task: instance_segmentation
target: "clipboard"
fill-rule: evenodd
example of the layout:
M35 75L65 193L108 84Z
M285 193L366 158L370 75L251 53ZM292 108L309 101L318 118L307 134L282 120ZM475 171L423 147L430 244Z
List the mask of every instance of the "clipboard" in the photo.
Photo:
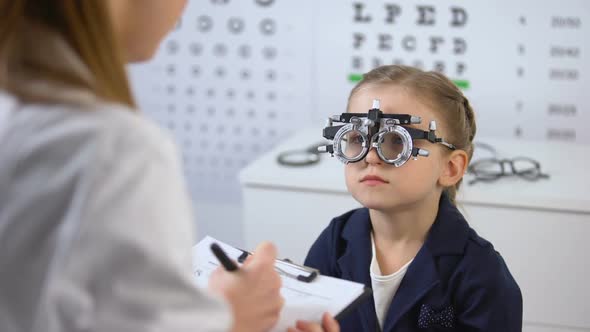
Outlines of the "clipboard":
M289 327L295 326L296 320L303 320L321 322L321 316L327 311L337 319L341 319L353 311L371 296L372 290L363 284L346 280L321 275L318 270L291 262L287 259L277 259L275 265L282 280L281 294L285 300L285 304L282 310L279 321L271 331L284 331ZM243 263L250 253L209 237L207 237L193 247L193 269L197 285L203 288L207 287L209 276L220 265L210 250L211 243L217 243L231 259L236 260L239 264Z
M290 259L277 259L275 262L275 268L280 275L308 283L313 281L321 273L316 269L293 263ZM239 263L244 263L244 262L248 256L252 255L251 253L242 249L235 248L243 252L237 259Z
M349 314L353 312L355 310L364 302L369 299L372 295L372 289L369 287L365 286L362 293L357 298L341 311L333 317L335 318L333 319L339 320L338 321L345 317Z
M289 258L285 258L283 259L277 259L275 263L275 268L280 275L303 282L309 283L316 279L320 274L319 270L306 266L293 263ZM344 309L334 316L335 320L340 320L353 311L372 295L372 289L365 286L362 293ZM249 252L243 249L235 248L243 252L238 258L238 262L242 264L244 263L248 256L253 255ZM283 267L288 267L293 270L296 270L300 273L294 274Z

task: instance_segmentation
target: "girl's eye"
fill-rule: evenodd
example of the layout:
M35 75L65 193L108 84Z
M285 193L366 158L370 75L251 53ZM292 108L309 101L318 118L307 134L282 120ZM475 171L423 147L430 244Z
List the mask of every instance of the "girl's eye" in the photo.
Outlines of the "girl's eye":
M352 144L360 144L362 143L362 139L360 135L354 135L349 138L350 139L349 143Z
M401 138L400 138L397 136L393 137L392 137L390 142L393 144L402 144L402 142Z

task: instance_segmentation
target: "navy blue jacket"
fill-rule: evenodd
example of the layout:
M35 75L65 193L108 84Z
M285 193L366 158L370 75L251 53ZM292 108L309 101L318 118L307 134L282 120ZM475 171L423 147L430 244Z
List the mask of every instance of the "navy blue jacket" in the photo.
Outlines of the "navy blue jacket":
M439 211L423 245L410 265L392 302L385 319L383 331L478 331L513 332L522 330L522 297L520 289L510 273L503 259L490 243L476 234L468 225L460 212L448 199L446 195L442 195L439 206ZM372 257L371 242L371 224L368 209L360 208L349 212L332 220L310 249L304 265L320 269L321 274L359 282L371 287L369 268ZM355 332L364 331L373 332L379 329L372 295L352 312L340 320L341 330Z

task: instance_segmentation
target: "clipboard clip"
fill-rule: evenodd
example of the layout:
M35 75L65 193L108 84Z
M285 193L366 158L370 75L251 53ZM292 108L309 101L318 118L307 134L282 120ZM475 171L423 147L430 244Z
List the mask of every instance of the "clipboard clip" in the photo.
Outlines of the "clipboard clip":
M284 276L304 282L309 283L313 281L319 274L319 270L293 263L290 259L277 259L275 264L275 268L279 274ZM240 264L244 263L247 258L251 253L242 249L238 249L243 253L237 259Z

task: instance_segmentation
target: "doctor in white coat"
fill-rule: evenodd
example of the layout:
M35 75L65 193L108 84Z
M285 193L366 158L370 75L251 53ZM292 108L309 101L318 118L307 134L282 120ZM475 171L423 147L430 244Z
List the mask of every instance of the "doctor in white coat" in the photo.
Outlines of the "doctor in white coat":
M280 278L274 270L275 248L270 244L260 244L253 258L240 272L232 274L218 269L207 294L193 285L190 250L194 243L193 216L174 144L166 134L137 111L126 78L124 62L150 59L162 38L178 19L185 2L181 0L0 0L0 238L0 332L39 331L266 331L277 321L283 301L280 295Z

